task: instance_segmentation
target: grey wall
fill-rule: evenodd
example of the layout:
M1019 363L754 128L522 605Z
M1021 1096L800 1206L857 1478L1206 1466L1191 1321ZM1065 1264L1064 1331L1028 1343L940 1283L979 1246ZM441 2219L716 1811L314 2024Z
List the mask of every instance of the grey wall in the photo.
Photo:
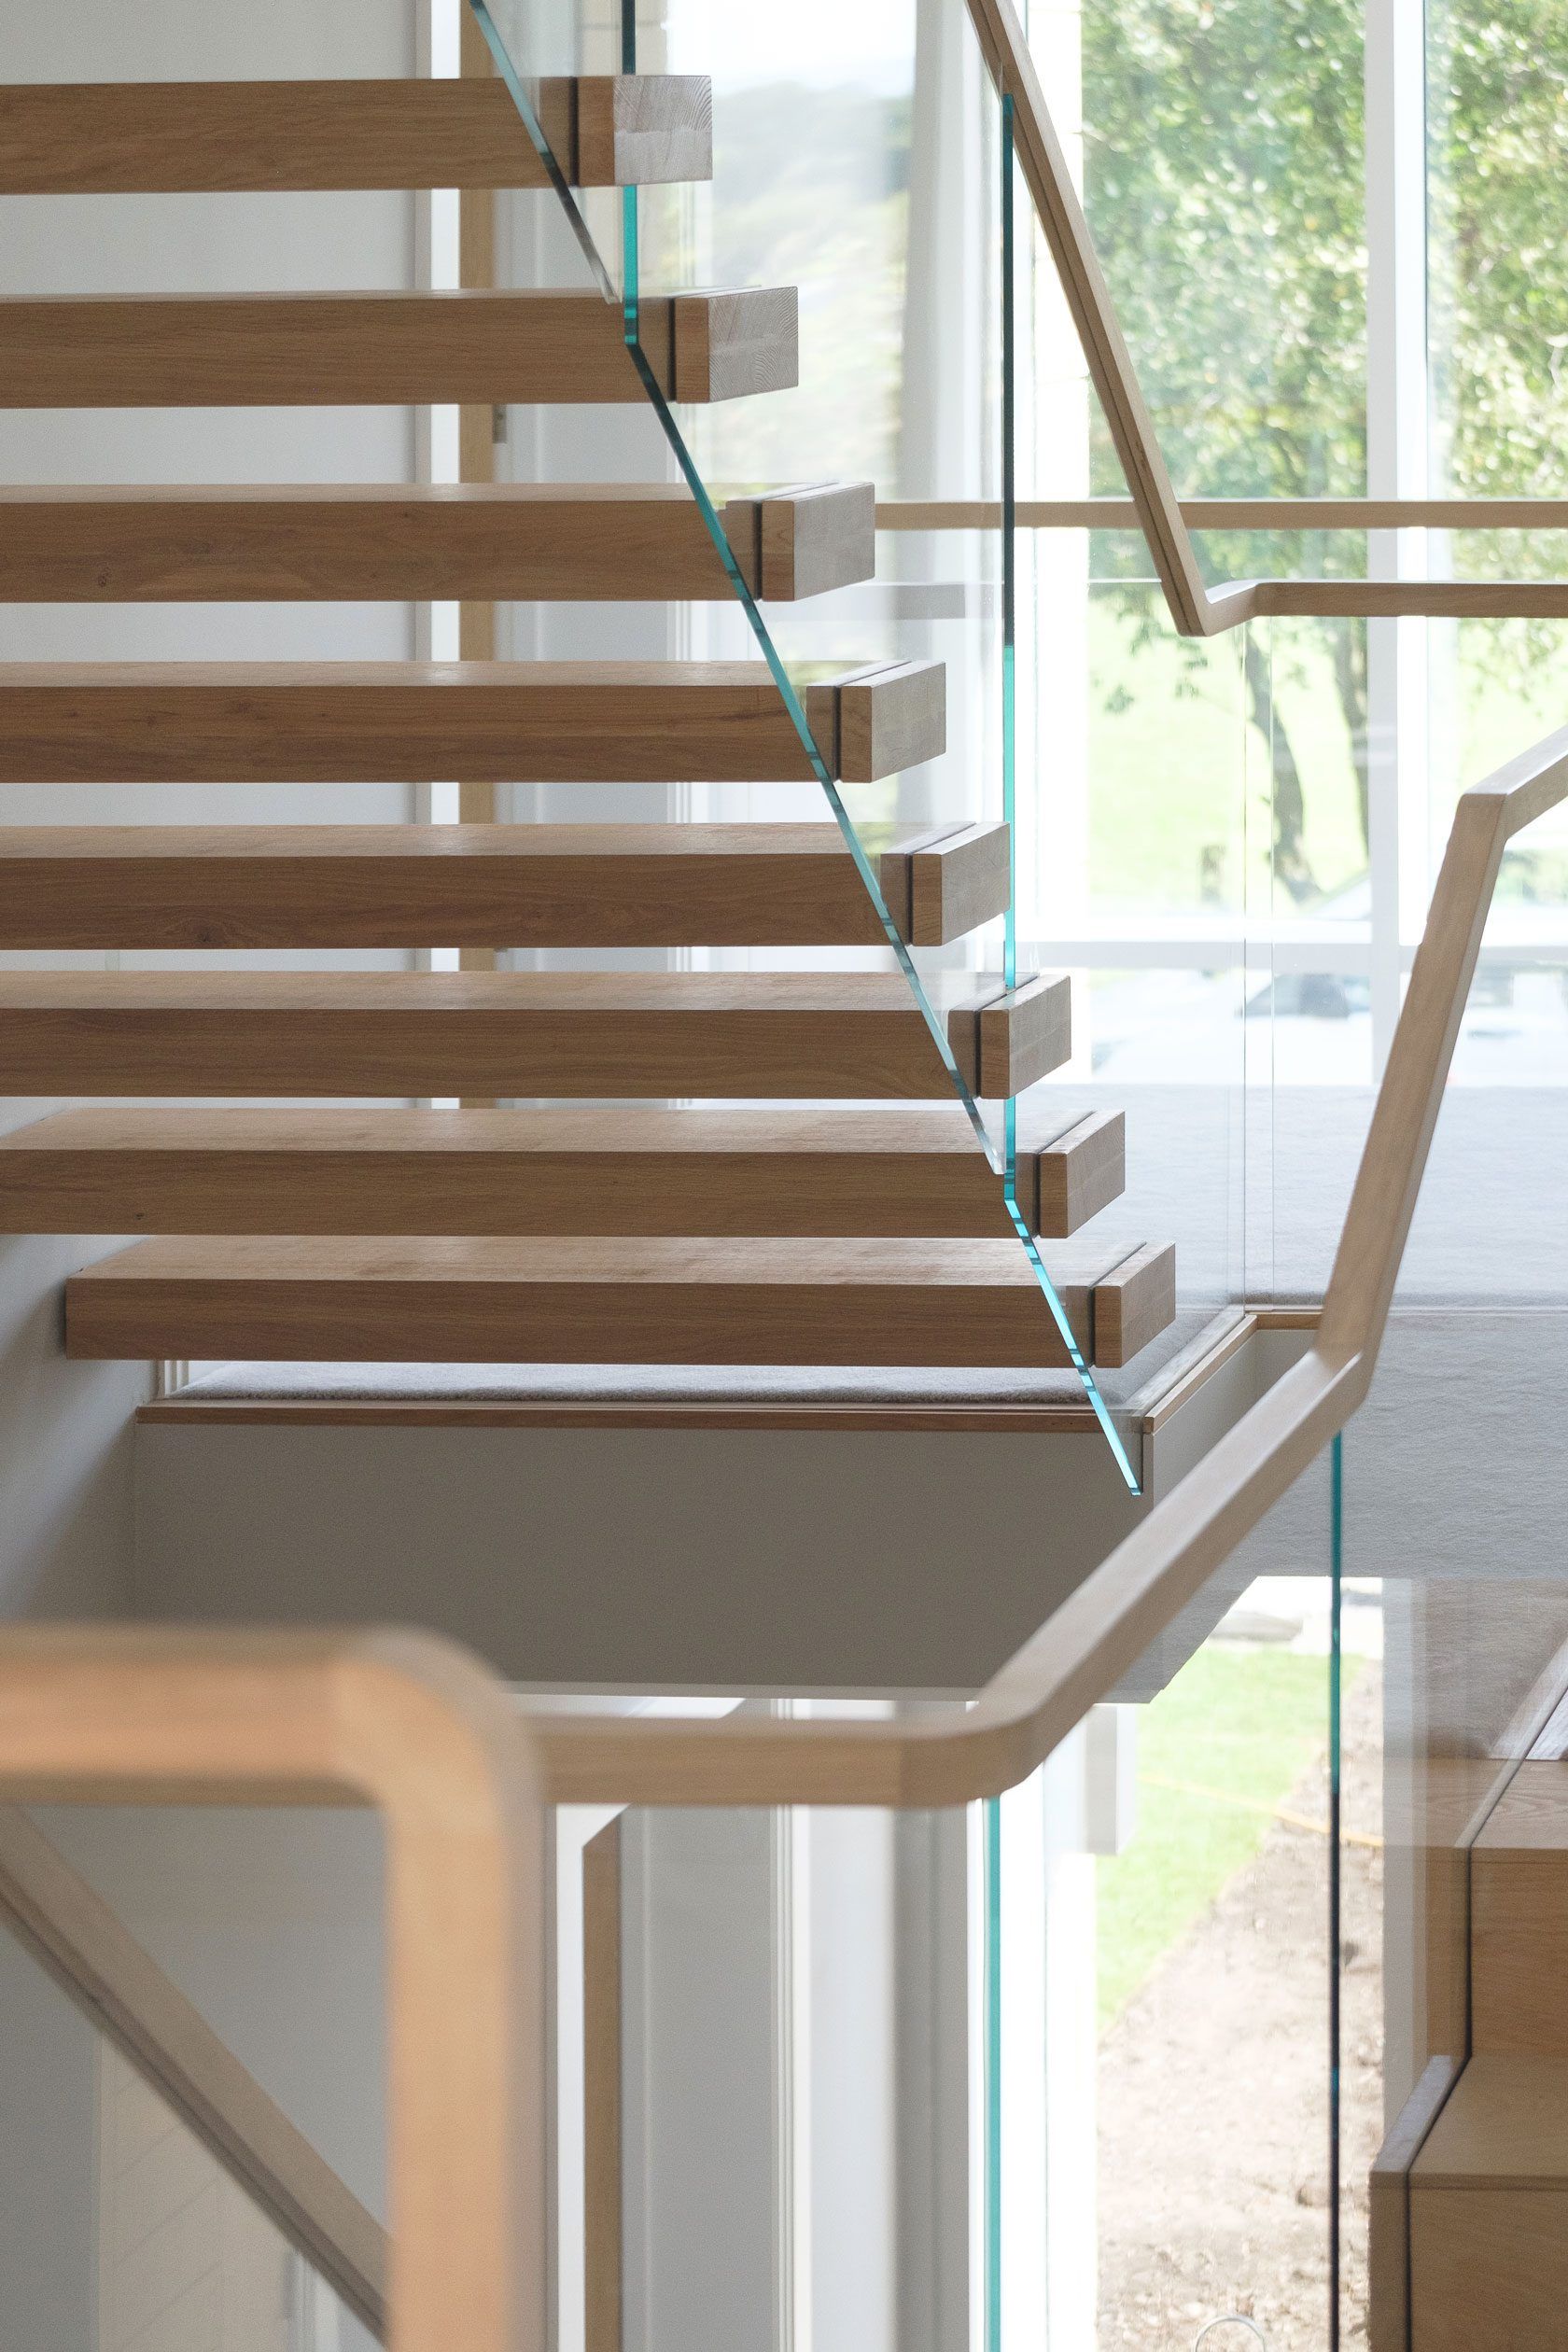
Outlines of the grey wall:
M64 1364L61 1355L59 1301L63 1276L115 1245L98 1238L0 1240L0 1615L116 1611L125 1604L130 1544L130 1416L150 1387L147 1365ZM0 199L0 294L392 286L416 283L416 199L406 194ZM154 9L90 0L61 10L12 0L5 13L5 77L14 81L405 74L415 68L418 0L273 0L264 10L164 0ZM413 420L409 411L11 412L0 416L0 481L35 483L409 478L414 462ZM410 608L163 607L0 607L0 660L404 656L414 649ZM260 819L288 816L396 817L412 813L406 790L366 786L327 806L318 789L17 788L6 788L0 819L11 822ZM104 968L102 955L9 956L9 965ZM0 1102L0 1127L23 1124L54 1105Z
M38 1967L7 1935L0 1935L0 2343L37 2352L87 2352L95 2341L96 2062L93 2033Z
M347 1816L59 1814L49 1827L298 2121L372 2204L381 2196L379 1861L373 1824ZM64 1275L117 1245L99 1238L0 1239L0 1615L124 1613L130 1596L132 1416L152 1381L146 1365L67 1365L61 1351L60 1294ZM372 195L0 199L0 294L404 286L418 283L415 198ZM0 2341L49 2352L86 2352L92 2342L95 2057L91 2031L8 1939L0 1936ZM11 2L3 11L7 81L409 74L417 67L418 0L272 0L264 9L168 0L152 8L86 0L63 9ZM0 414L0 481L36 483L412 478L416 452L410 412L238 411ZM413 610L405 608L0 607L0 660L401 657L414 651ZM404 817L413 812L405 788L364 787L326 805L320 791L113 787L4 790L0 821L63 823ZM10 956L10 966L104 969L104 956ZM22 1125L54 1104L5 1101L0 1127Z

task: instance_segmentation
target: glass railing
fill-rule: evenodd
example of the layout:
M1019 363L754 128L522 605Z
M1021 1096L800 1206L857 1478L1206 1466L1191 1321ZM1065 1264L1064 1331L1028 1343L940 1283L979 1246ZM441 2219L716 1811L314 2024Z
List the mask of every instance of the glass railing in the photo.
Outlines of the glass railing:
M1568 1022L1550 941L1551 903L1503 889L1489 920L1378 1376L1365 1408L1036 1775L995 1802L945 1815L627 1813L614 1866L623 1963L614 1995L623 2096L667 2188L637 2180L618 2260L661 2275L672 2301L638 2306L638 2345L709 2321L737 2244L749 2244L747 2294L760 2331L785 2290L825 2340L1084 2347L1490 2342L1463 2297L1505 2272L1530 2343L1551 2341L1563 2258L1568 2042L1560 2015L1568 1893L1568 1586L1561 1575L1555 1423L1568 1278L1558 1180ZM1549 874L1556 813L1514 842L1504 873ZM677 2025L662 2055L647 2040L654 1984ZM1310 1343L1307 1327L1270 1334L1278 1368ZM1546 935L1520 932L1519 903L1546 906ZM1327 1122L1323 1075L1295 1089ZM721 2154L703 2135L722 2116Z
M584 1986L581 2031L564 2029L557 2062L563 2169L561 2343L637 2352L721 2337L763 2346L967 2344L983 2298L984 2137L973 2125L987 2078L984 1971L973 1896L983 1869L980 1812L899 1814L865 1809L628 1811L611 1819L563 1813L560 1982ZM794 1701L795 1713L854 1712Z
M1009 302L1009 240L1019 236L1005 119L962 8L881 21L825 49L807 21L740 12L728 21L678 0L649 28L627 1L603 26L558 11L548 32L516 0L473 1L491 55L548 157L545 77L573 70L702 74L713 82L712 180L578 193L556 157L554 198L507 197L497 247L508 283L566 287L619 306L646 401L646 413L511 410L504 418L505 469L528 480L640 480L685 487L723 565L712 595L660 609L601 605L591 615L595 651L754 663L779 697L801 751L801 782L763 787L700 777L678 788L536 790L523 813L704 821L832 819L852 853L870 903L864 945L832 958L833 968L901 973L923 1014L960 1113L999 1178L998 1235L1019 1239L1043 1294L1041 1354L1085 1390L1131 1485L1132 1450L1085 1358L1084 1315L1069 1315L1065 1276L1037 1241L1027 1170L1038 1124L1016 1090L1062 1056L1069 989L1046 983L1029 1010L1035 1065L1001 1062L983 1042L973 1009L1060 963L1046 940L1020 933L1013 879L1024 819L1015 800L1017 559L1009 519L1020 371ZM666 291L696 287L798 288L799 385L698 404L671 398L657 349ZM861 486L884 510L875 575L788 601L767 595L734 547L738 498L824 481ZM927 726L913 760L830 739L825 680L871 673L918 679L945 712L942 749ZM502 621L518 651L581 654L588 640L583 610L528 607ZM824 969L823 953L692 945L686 969ZM963 527L919 528L922 502L960 502ZM945 842L941 888L907 853ZM1060 1135L1076 1109L1066 1096L1044 1105Z
M1322 1957L1330 1891L1330 1633L1325 1476L1192 1606L1029 1779L997 1800L950 1812L568 1810L559 1817L560 2023L563 2340L654 2352L723 2331L760 2345L991 2352L1209 2345L1326 2346L1332 2254L1329 1978ZM820 1719L896 1712L892 1706L760 1700L747 1705Z
M1362 2341L1370 2275L1372 2343L1386 2341L1407 2279L1413 2343L1451 2343L1456 2324L1487 2340L1487 2313L1467 2282L1505 2278L1514 2341L1548 2341L1568 2237L1555 2194L1568 2090L1560 2023L1567 1870L1568 1579L1562 1575L1559 1414L1568 1298L1560 1170L1568 1093L1567 960L1556 945L1563 832L1555 810L1509 844L1467 1001L1380 1363L1367 1401L1344 1434L1336 1590L1344 1665L1337 1765L1342 1792L1338 1904L1344 2341ZM1486 670L1452 646L1460 688L1490 699ZM1528 742L1535 721L1521 712L1509 748Z
M1262 1295L1247 1195L1267 1122L1270 892L1279 865L1273 840L1279 766L1271 762L1272 661L1267 623L1197 641L1176 634L1141 534L1039 520L1069 502L1126 493L1022 170L1014 180L1015 257L1009 336L1015 354L1015 505L1016 931L1021 963L1066 968L1073 987L1073 1059L1036 1089L1033 1114L1118 1115L1125 1121L1126 1187L1093 1227L1108 1245L1173 1245L1177 1314L1139 1358L1141 1381L1156 1390L1178 1357L1221 1343L1246 1301ZM1083 167L1077 87L1066 65L1075 35L1041 43L1036 51L1071 169ZM1130 1444L1134 1405L1118 1401Z

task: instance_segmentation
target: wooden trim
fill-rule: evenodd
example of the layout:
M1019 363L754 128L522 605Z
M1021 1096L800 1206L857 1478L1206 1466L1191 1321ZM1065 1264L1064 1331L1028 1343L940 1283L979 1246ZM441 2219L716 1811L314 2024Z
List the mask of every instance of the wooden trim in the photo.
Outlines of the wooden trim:
M743 1718L704 1725L557 1718L536 1727L546 1785L553 1800L657 1803L838 1802L919 1807L949 1805L996 1794L1027 1777L1182 1609L1356 1409L1372 1377L1505 844L1568 794L1568 730L1558 733L1462 797L1377 1102L1320 1323L1308 1351L1137 1526L995 1677L960 1725L806 1723Z
M1145 1437L1156 1435L1174 1415L1187 1405L1207 1381L1250 1342L1261 1327L1257 1315L1242 1309L1225 1311L1163 1368L1154 1384L1131 1397L1126 1414Z
M545 2251L542 2147L542 1838L525 1727L499 1681L463 1654L429 1637L379 1632L321 1637L31 1625L0 1635L0 1789L10 1803L374 1805L385 1823L388 1860L390 2155L389 2333L398 2352L449 2352L456 2311L467 2352L543 2352ZM63 1960L70 1933L64 1924L49 1931Z
M987 1400L864 1404L854 1401L750 1402L735 1398L693 1401L481 1400L397 1398L230 1398L194 1394L163 1397L139 1407L136 1420L149 1424L541 1428L650 1428L800 1432L1094 1436L1100 1424L1080 1393L1036 1404L1005 1404ZM1117 1417L1141 1436L1157 1432L1253 1335L1253 1318L1233 1309L1219 1316L1139 1390Z
M1411 2173L1420 2153L1458 2079L1463 2061L1447 2055L1432 2057L1386 2137L1370 2171L1367 2352L1412 2352L1410 2277Z
M0 1809L0 1920L247 2195L373 2335L385 2340L386 2233L107 1907L22 1813L7 1806Z
M1204 628L1181 630L1183 634L1210 636L1263 617L1419 617L1466 618L1568 617L1568 581L1365 581L1306 578L1239 582L1204 593ZM1176 513L1185 530L1320 531L1337 528L1363 531L1397 528L1568 529L1568 501L1283 500L1181 501ZM995 501L879 501L875 527L891 532L1001 529L1001 507ZM1015 522L1020 529L1108 529L1145 527L1139 507L1127 498L1019 502Z
M549 1401L535 1403L382 1399L346 1400L234 1400L175 1396L138 1407L137 1422L268 1426L367 1426L776 1431L860 1435L871 1431L895 1435L1096 1435L1100 1425L1087 1404L1069 1402L1031 1405L823 1404L668 1403Z
M1336 530L1363 531L1402 528L1461 530L1568 529L1568 500L1490 498L1444 499L1283 498L1180 499L1177 509L1189 530L1296 532ZM1003 519L1001 501L878 500L875 516L876 530L890 532L1000 529ZM1018 500L1015 518L1018 528L1123 529L1139 527L1139 509L1130 497L1099 497L1076 499Z
M622 1816L617 1816L585 1843L582 1851L584 2236L585 2352L623 2352L623 2279L622 2011L623 1899Z

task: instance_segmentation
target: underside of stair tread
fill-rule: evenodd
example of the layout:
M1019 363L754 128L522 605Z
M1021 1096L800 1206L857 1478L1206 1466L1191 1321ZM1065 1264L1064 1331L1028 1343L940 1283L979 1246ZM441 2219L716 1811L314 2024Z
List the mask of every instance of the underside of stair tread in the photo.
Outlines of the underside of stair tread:
M646 403L647 390L625 341L622 306L597 294L531 289L0 297L0 409L340 405ZM639 348L665 394L679 400L704 402L792 387L798 380L797 299L793 287L644 294L639 302Z
M0 601L204 600L734 600L735 587L697 503L684 484L478 484L0 487ZM875 569L875 491L869 483L805 484L730 498L721 511L727 542L753 593L765 600L803 598L871 577Z
M499 78L469 77L372 79L11 85L0 89L0 193L547 188L550 177L510 91ZM531 86L542 130L566 177L579 185L625 185L705 179L711 175L711 101L707 78L694 76L586 76L545 78Z
M886 945L884 925L836 823L764 824L7 827L0 831L0 948L491 947ZM942 944L1003 913L1008 896L1007 836L1004 827L875 827L886 899L902 931L921 945ZM944 870L970 859L974 869L968 890L943 890Z
M67 1285L67 1353L81 1357L147 1356L513 1362L1057 1365L1069 1359L1027 1259L1014 1242L994 1240L637 1239L271 1239L238 1238L146 1241L74 1277ZM1127 1259L1123 1247L1073 1245L1049 1258L1082 1348L1095 1351L1097 1293Z
M483 662L15 664L0 665L0 782L427 781L432 776L489 782L732 781L814 782L817 774L765 662ZM807 690L807 719L834 776L871 782L936 756L945 748L945 670L938 662L845 672Z
M1006 1236L1015 1232L1000 1183L960 1105L907 1108L776 1110L575 1106L523 1111L84 1109L62 1112L0 1139L0 1231L411 1235L724 1234ZM1070 1167L1085 1125L1039 1111L1019 1119L1019 1207L1037 1223L1042 1169Z

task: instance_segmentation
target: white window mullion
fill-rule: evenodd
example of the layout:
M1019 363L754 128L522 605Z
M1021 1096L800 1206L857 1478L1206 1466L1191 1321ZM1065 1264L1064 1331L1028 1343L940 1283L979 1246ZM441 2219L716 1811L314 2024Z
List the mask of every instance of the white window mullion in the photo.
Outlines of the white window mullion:
M1426 179L1425 18L1421 0L1366 0L1365 49L1367 270L1367 491L1372 497L1421 497L1429 494L1426 284ZM1383 619L1368 624L1368 775L1374 1075L1381 1077L1401 1001L1401 938L1420 935L1428 889L1427 632L1424 621ZM1426 534L1402 530L1369 534L1369 570L1373 578L1421 578L1426 569Z

